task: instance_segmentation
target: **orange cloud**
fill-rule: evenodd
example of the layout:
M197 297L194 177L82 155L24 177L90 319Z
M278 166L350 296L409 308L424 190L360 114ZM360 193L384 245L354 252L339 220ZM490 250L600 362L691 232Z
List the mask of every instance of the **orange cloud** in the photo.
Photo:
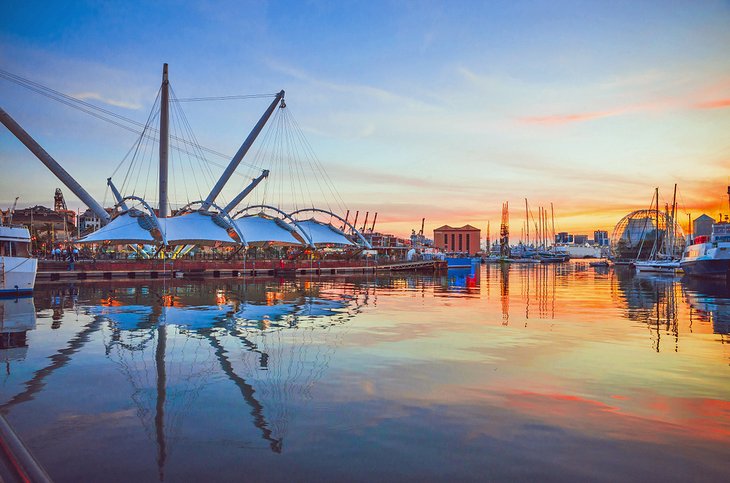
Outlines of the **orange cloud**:
M541 116L525 117L520 119L521 122L531 124L558 125L576 122L580 122L617 115L619 111L599 111L597 112L593 112L559 115Z
M698 109L721 109L730 107L730 98L726 98L724 99L720 99L709 101L704 102L696 104L694 107Z

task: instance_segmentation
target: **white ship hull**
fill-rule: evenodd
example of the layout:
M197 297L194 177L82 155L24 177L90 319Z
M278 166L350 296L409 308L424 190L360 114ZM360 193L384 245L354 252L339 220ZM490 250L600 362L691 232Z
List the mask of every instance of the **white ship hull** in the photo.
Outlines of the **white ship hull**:
M702 242L693 244L687 247L681 261L681 266L687 275L699 277L722 278L730 279L730 224L724 223L713 224L711 239Z
M635 268L637 272L669 273L674 273L680 269L680 265L679 261L638 261L634 263Z
M0 256L0 296L24 294L32 293L36 277L37 269L37 259L32 258Z

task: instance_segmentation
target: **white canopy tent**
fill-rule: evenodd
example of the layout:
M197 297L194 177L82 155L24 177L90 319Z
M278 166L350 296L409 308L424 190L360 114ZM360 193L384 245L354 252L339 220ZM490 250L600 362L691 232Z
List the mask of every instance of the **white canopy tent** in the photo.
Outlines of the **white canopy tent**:
M218 244L237 245L241 243L231 236L231 232L235 233L235 229L225 220L216 218L217 215L206 212L195 211L190 213L167 218L162 218L158 220L168 245L209 245Z
M312 219L295 222L302 232L306 234L314 245L330 244L347 245L354 245L354 243L347 238L345 233L328 223L323 223L312 218Z
M234 223L249 244L266 243L273 243L291 245L300 245L304 242L295 237L295 229L285 222L279 219L270 218L254 215L252 216L247 216L234 220Z
M118 244L154 244L162 242L160 238L152 235L156 228L154 221L151 217L138 210L130 210L119 215L110 221L109 223L98 230L76 241L78 243L97 243L110 242Z

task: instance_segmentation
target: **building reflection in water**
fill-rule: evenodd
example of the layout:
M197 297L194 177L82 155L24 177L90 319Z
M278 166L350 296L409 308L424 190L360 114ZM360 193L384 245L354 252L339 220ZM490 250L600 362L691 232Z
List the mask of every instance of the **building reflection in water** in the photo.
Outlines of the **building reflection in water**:
M473 264L468 268L452 268L440 274L429 275L421 274L410 276L407 278L418 281L423 290L433 291L435 297L457 297L478 298L480 293L480 264Z
M329 331L332 326L346 323L367 304L372 292L369 286L348 285L345 291L341 285L298 281L226 285L221 288L203 284L191 285L81 286L82 305L75 305L79 298L78 290L53 288L47 293L36 293L44 308L52 311L52 326L62 319L64 310L80 310L92 318L65 346L50 357L50 363L35 372L22 391L9 399L0 409L4 412L39 395L54 372L70 362L73 355L92 339L94 333L101 332L106 354L118 367L129 383L131 397L148 438L155 443L159 476L162 481L170 443L176 440L183 421L214 374L222 372L237 389L260 436L274 453L281 453L290 415L289 408L311 399L310 390L324 374L342 336L342 331ZM32 297L15 301L2 301L2 357L6 362L24 355L26 348L25 331L35 328L35 310Z

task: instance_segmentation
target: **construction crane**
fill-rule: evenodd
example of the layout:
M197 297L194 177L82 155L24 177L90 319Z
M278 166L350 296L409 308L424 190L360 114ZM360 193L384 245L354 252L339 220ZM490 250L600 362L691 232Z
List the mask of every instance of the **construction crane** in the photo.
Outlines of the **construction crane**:
M500 228L500 257L509 257L510 252L509 241L509 221L508 202L505 202L502 207L502 218Z
M9 225L12 224L13 215L16 208L19 197L16 197L12 206L9 210L8 213L8 223Z

